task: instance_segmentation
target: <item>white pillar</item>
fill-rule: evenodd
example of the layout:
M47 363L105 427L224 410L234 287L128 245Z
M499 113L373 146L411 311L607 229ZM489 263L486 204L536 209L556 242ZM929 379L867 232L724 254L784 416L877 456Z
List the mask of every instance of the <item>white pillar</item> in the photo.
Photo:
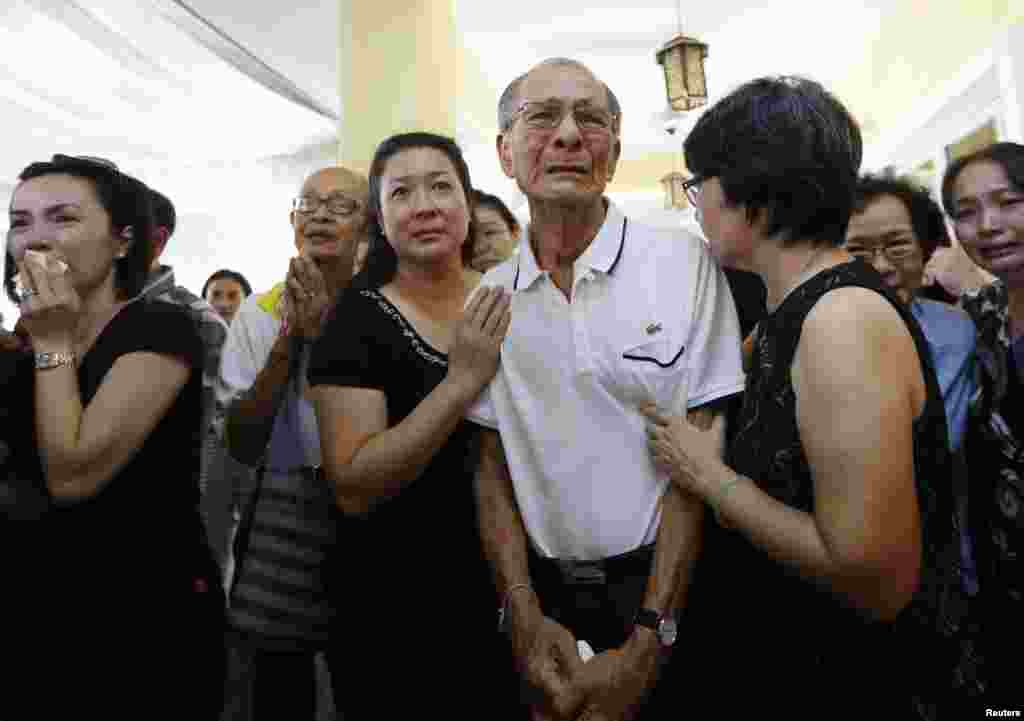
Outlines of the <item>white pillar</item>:
M1002 139L1018 143L1024 143L1024 23L1017 23L1008 29L1003 46L999 50L997 57L997 70L1003 107Z
M341 21L341 46L339 50L339 87L342 100L342 117L339 130L339 161L347 167L366 172L377 144L392 134L413 131L429 131L455 137L455 106L461 68L455 33L455 0L339 0Z

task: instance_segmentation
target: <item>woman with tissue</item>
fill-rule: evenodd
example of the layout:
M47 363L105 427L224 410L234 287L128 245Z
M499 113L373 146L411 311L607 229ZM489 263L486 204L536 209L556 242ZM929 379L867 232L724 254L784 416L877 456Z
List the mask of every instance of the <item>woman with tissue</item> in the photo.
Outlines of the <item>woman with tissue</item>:
M65 704L81 715L123 718L146 716L150 705L175 718L217 718L223 681L222 600L216 566L206 545L198 508L202 345L191 319L172 304L136 300L150 262L152 223L148 188L105 160L56 155L50 161L33 163L22 171L11 201L4 283L8 295L19 305L27 344L3 390L5 403L20 422L2 430L13 453L13 476L36 489L45 509L20 522L12 555L19 555L14 577L6 577L5 601L14 602L18 611L10 615L28 635L29 646L4 651L19 682L5 683L4 705L31 710L34 718L57 718ZM50 693L29 695L35 679L45 679Z
M952 699L959 645L954 636L961 619L950 461L943 403L926 341L916 321L874 270L841 249L851 212L861 158L861 133L847 110L817 83L799 78L763 78L743 85L703 115L685 141L686 162L695 176L687 183L712 250L723 264L752 269L766 282L769 312L755 330L743 409L724 463L706 435L682 421L649 411L652 455L682 489L705 500L713 511L694 581L687 634L695 665L692 684L738 717L751 710L756 717L817 718L823 712L843 718L934 718ZM956 669L960 692L973 683L969 662Z

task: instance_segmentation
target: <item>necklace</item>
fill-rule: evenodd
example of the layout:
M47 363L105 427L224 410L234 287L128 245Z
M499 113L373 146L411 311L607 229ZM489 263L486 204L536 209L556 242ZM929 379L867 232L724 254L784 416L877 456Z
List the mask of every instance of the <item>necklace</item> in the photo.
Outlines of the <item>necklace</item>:
M812 266L815 260L821 256L829 247L823 246L810 254L793 282L776 305L775 308L781 306L788 296L806 280L808 271Z

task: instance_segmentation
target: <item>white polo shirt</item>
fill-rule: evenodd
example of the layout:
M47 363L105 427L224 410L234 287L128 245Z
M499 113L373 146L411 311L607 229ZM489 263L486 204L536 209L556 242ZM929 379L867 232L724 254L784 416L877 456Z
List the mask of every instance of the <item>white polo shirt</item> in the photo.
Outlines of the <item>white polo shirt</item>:
M526 229L518 255L486 273L480 285L501 285L512 292L511 324L503 346L498 374L470 411L470 420L500 432L524 525L537 552L547 557L593 560L623 553L655 541L660 520L660 501L669 480L655 469L648 450L645 422L636 406L651 398L662 408L677 413L743 390L739 322L727 281L699 238L683 230L656 229L634 224L609 202L606 220L588 249L575 262L571 304L537 263Z

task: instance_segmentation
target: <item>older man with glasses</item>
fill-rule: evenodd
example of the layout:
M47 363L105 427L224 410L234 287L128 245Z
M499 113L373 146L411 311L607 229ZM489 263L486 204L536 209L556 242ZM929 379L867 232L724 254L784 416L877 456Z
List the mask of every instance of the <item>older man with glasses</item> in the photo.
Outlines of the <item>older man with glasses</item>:
M682 617L691 567L699 551L703 506L678 492L652 463L643 406L651 403L672 414L688 413L710 434L722 434L724 423L716 405L743 389L738 318L725 279L698 238L683 231L650 229L632 221L604 196L620 155L621 110L613 93L585 66L568 58L545 61L512 83L500 99L497 150L504 173L515 180L529 201L531 220L517 256L485 274L483 285L502 285L512 293L512 319L497 376L469 414L485 428L477 479L481 529L498 586L501 624L509 636L535 718L616 719L665 718L682 710L672 696L686 688L671 657L677 634L685 638L686 624Z
M227 448L234 458L260 470L254 491L239 500L241 519L235 542L235 573L229 597L229 621L234 630L235 669L245 671L234 693L233 719L242 698L250 699L252 718L315 718L316 697L316 655L327 648L328 627L336 609L324 586L323 561L336 536L333 492L320 475L319 433L314 411L306 396L305 370L311 347L337 294L349 284L357 244L365 232L368 185L365 177L343 168L328 168L310 175L293 201L290 217L297 256L292 258L284 281L265 293L249 296L231 323L220 372L228 391Z

